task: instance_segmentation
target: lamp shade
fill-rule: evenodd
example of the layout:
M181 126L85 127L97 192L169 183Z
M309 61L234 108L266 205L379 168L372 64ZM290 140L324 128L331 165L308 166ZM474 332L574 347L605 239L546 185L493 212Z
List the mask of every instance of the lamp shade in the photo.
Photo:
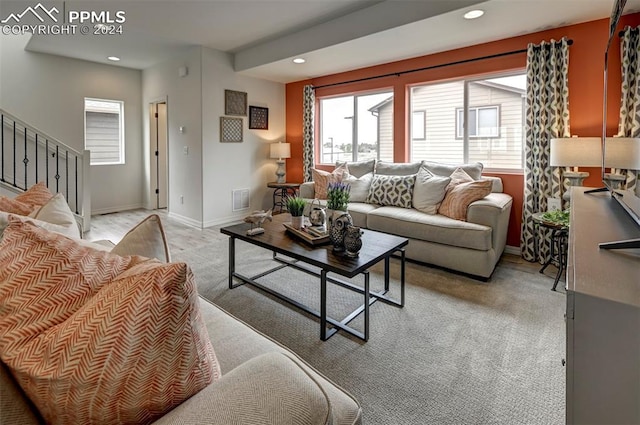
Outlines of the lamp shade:
M587 167L602 167L602 147L601 138L597 137L573 137L571 138L555 138L551 139L550 148L550 166L555 167L576 167L580 166Z
M280 159L286 158L290 158L291 154L290 153L290 143L285 143L279 142L281 143L274 143L270 145L270 157Z
M640 170L640 139L638 138L616 137L606 138L605 151L605 160L604 164L605 168L612 168L632 170Z

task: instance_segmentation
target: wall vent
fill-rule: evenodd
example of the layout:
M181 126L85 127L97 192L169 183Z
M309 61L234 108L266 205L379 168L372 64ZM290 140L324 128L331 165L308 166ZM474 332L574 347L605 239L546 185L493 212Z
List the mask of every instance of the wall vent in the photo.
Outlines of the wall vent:
M249 209L249 189L237 189L232 191L232 209L234 212Z

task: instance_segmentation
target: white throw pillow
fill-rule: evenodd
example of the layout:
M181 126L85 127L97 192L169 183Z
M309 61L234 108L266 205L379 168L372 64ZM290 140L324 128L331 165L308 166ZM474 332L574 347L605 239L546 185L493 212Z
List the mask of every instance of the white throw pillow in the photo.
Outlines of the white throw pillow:
M38 220L59 226L64 231L60 231L53 229L48 229L76 239L81 239L79 228L74 215L62 194L58 193L49 200L46 204L41 207L33 217Z
M160 216L153 214L146 218L127 233L120 242L118 242L111 252L122 256L133 255L137 255L149 258L154 258L164 262L171 262L170 254L164 230L161 223Z
M371 172L365 174L359 178L356 177L350 174L346 175L342 182L350 186L350 197L349 202L366 202L366 201L373 178L373 173Z
M417 174L413 194L413 207L419 211L429 214L437 214L438 208L445 196L446 189L451 180L451 177L438 176L433 174L422 166Z

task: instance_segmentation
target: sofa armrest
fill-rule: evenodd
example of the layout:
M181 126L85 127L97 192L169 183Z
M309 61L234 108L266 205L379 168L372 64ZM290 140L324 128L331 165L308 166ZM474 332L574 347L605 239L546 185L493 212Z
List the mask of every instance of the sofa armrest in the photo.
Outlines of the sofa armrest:
M492 182L492 190L490 190L494 193L499 193L503 192L503 188L502 179L499 177L489 176L485 176L483 175L481 179L482 180L488 180Z
M469 205L467 212L467 221L473 223L484 225L492 228L492 244L493 248L496 252L497 256L501 255L505 247L511 208L513 200L510 195L503 193L492 193L480 200L476 201Z
M299 196L306 199L315 199L315 195L314 182L312 181L308 182L302 183L299 189Z
M206 423L262 425L313 424L331 424L331 407L328 399L321 386L302 368L292 359L282 352L271 352L254 358L244 363L223 376L157 420L154 424L167 424Z

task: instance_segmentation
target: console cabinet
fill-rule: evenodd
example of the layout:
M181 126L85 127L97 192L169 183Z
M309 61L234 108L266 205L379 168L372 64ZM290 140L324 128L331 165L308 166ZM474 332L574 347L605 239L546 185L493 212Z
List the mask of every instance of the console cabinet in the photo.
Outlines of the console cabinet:
M584 194L584 188L572 188L567 277L566 343L566 424L640 424L640 250L603 250L598 247L599 243L640 237L640 230L619 204L607 192Z

